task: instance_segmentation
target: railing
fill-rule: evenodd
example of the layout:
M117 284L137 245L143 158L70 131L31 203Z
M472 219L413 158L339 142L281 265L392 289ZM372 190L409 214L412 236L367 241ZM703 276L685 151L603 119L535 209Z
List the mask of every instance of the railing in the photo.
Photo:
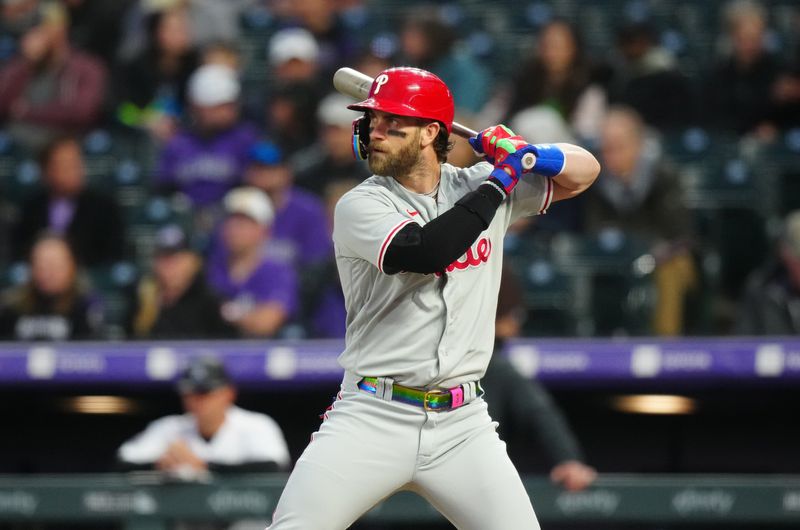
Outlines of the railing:
M189 356L213 353L223 358L234 380L241 385L262 388L285 385L337 384L343 375L336 358L343 349L342 341L184 341L180 342L101 342L45 344L0 343L0 384L69 385L101 384L140 385L166 383L173 380ZM509 342L505 351L524 375L555 383L562 382L590 385L631 381L638 384L650 382L731 382L737 384L744 380L777 382L781 380L794 382L800 379L800 337L717 337L713 338L672 339L642 338L621 340L609 339L522 339Z
M165 482L160 475L153 473L134 473L126 475L82 475L0 476L0 522L58 522L85 523L122 520L125 530L166 530L171 521L228 521L246 519L269 520L286 480L285 474L218 477L206 483ZM677 526L701 523L719 525L723 528L742 523L800 526L800 476L780 475L601 475L594 486L583 492L569 493L553 486L543 477L525 477L524 482L542 522L575 523L659 523ZM421 498L411 493L404 492L395 495L365 515L364 520L379 520L383 523L444 522L443 517Z

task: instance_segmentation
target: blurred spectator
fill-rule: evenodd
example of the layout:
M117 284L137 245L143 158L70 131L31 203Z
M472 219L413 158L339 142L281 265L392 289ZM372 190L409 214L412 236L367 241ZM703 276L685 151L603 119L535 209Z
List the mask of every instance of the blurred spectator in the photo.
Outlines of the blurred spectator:
M239 96L240 86L236 73L228 67L217 64L201 66L191 77L188 86L188 99L191 105L192 126L184 128L165 146L160 158L156 172L156 185L163 191L180 191L188 197L194 208L196 228L208 233L220 219L219 202L228 190L239 184L247 162L250 148L256 142L258 134L256 128L240 120Z
M749 278L740 304L735 330L736 334L751 335L800 335L800 210L796 210L786 215L777 251L763 267L753 272Z
M20 214L14 229L14 256L21 260L29 251L38 234L45 229L64 236L68 240L79 263L85 266L107 265L124 258L126 248L126 232L119 206L113 198L104 192L92 189L87 185L81 147L76 138L64 137L53 141L44 151L40 157L44 188L20 205Z
M162 142L172 137L176 131L179 118L185 107L187 83L198 64L198 53L192 44L188 16L185 10L176 8L153 13L146 18L147 46L138 55L122 64L117 71L116 97L121 103L117 111L118 118L126 125L147 128Z
M754 132L764 139L771 139L774 135L775 98L773 94L773 87L780 73L779 60L766 49L767 12L760 3L749 0L737 0L728 4L724 12L724 17L730 43L729 53L718 62L708 80L706 105L711 123L715 126L739 134Z
M332 255L332 243L322 202L318 197L294 186L294 173L277 146L269 142L260 142L251 149L250 162L244 177L245 183L261 190L268 195L274 209L274 219L271 226L271 233L268 252L272 259L277 259L300 269L326 259Z
M8 126L8 132L19 144L34 152L41 149L56 137L68 133L81 132L94 125L100 116L105 95L106 72L100 61L89 55L73 49L68 42L66 11L59 3L48 1L41 4L37 12L35 24L26 31L21 39L19 54L0 70L0 125Z
M268 53L270 66L275 82L266 100L266 127L269 134L279 145L282 151L288 156L312 144L317 138L316 115L317 104L330 85L330 76L322 77L319 63L320 53L318 44L311 33L301 28L291 28L278 31L270 40Z
M221 41L215 41L203 48L201 60L202 64L219 64L228 67L237 72L241 72L244 66L241 52L237 44L233 42Z
M612 82L610 98L612 102L626 104L637 110L647 124L659 130L682 128L692 123L695 118L696 111L695 99L687 77L679 71L675 58L668 50L659 45L656 30L648 23L631 23L620 28L617 34L617 45L620 60L616 66Z
M283 434L277 423L267 415L245 410L235 406L236 389L222 362L211 356L193 358L177 380L177 389L181 396L185 413L161 418L151 423L144 431L122 444L117 454L120 467L124 469L156 469L183 479L203 479L208 473L245 472L267 472L287 469L290 463L288 448Z
M594 186L587 192L585 217L588 230L595 233L611 228L618 229L628 236L648 242L656 261L655 275L657 298L652 328L659 335L679 335L683 328L684 303L687 295L698 283L696 267L688 246L691 235L691 216L682 201L682 190L678 176L664 161L660 144L648 131L638 113L632 109L623 107L611 107L603 123L600 140L601 174Z
M351 31L340 18L337 3L329 0L293 0L292 7L295 15L302 26L311 32L320 48L320 66L326 73L331 74L339 67L351 62L359 48L359 33Z
M137 288L135 306L129 327L131 336L138 338L177 339L223 338L232 335L233 330L221 317L221 301L215 296L206 282L202 259L191 247L187 235L178 225L168 225L161 228L156 235L155 252L152 275L141 280Z
M599 131L599 124L605 110L607 96L598 72L589 62L576 29L565 20L554 20L543 27L538 37L535 55L522 64L512 82L510 100L506 120L510 120L516 114L531 107L546 106L554 109L580 138L595 140Z
M316 117L320 127L319 141L300 151L291 160L297 176L296 180L298 185L322 196L325 188L331 183L343 180L355 179L360 181L370 176L366 163L355 159L353 152L352 121L362 116L358 112L347 109L347 105L352 104L352 99L337 93L331 93L320 102Z
M456 46L456 35L453 29L442 21L434 9L429 6L412 14L405 23L401 35L401 49L403 62L433 72L445 82L452 92L457 112L477 114L488 100L491 87L491 78L488 70L467 52Z
M481 381L491 418L499 423L498 431L502 439L509 443L512 450L518 449L514 442L518 440L529 443L535 439L545 452L551 465L550 479L570 491L583 490L594 482L597 474L594 468L585 464L581 448L565 417L543 385L535 380L527 379L520 374L501 351L506 340L519 336L525 317L525 310L522 295L523 290L511 268L506 265L503 269L498 299L495 334L495 352Z
M115 0L110 2L106 0L61 0L68 10L70 23L69 32L69 40L73 45L98 57L102 58L108 67L112 66L115 60L121 37L124 15L136 0Z
M37 24L40 17L39 12L39 8L40 0L3 0L0 4L0 35L5 34L11 36L14 40L18 39L31 27Z
M343 292L335 259L331 253L329 259L319 262L307 272L301 284L301 303L304 323L312 338L339 338L345 336L347 317ZM358 179L332 181L324 190L327 235L332 238L334 212L336 204L343 195L358 184Z
M120 56L125 59L135 56L146 47L145 36L146 19L152 15L164 10L185 9L189 18L189 24L193 47L200 49L214 42L220 41L235 42L239 37L239 20L244 11L258 0L138 0L125 16L123 41L120 48Z
M31 341L51 340L55 341L96 339L103 318L99 306L79 279L77 264L68 243L60 236L46 233L38 238L31 250L29 262L30 278L25 284L4 293L0 307L0 337L6 340Z
M222 230L224 258L209 262L208 279L210 284L223 299L222 314L225 319L236 327L242 336L270 337L275 335L294 313L297 305L298 289L296 277L291 267L276 260L269 259L264 250L269 238L269 231L274 219L274 210L267 195L257 188L241 187L230 191L224 198L226 216Z
M268 51L269 64L275 77L281 82L316 83L320 73L320 49L315 37L308 31L302 28L288 28L276 32L270 39Z

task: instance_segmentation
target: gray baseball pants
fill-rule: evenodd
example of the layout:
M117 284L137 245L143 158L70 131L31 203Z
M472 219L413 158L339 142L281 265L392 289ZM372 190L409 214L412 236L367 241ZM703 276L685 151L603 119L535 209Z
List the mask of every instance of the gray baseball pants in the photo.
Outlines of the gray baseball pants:
M356 376L346 373L340 394L294 468L279 501L269 530L344 530L374 506L397 491L408 490L415 492L427 500L460 530L541 530L532 506L519 476L496 432L496 424L488 415L486 404L480 397L452 411L434 412L403 403L388 401L358 389Z

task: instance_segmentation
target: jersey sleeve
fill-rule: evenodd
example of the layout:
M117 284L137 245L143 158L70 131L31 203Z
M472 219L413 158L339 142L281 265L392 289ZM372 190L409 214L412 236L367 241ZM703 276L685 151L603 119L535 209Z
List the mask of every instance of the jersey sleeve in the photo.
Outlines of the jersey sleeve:
M252 431L249 439L251 442L248 448L249 454L243 459L249 462L274 462L278 465L280 469L288 469L290 462L290 456L287 443L282 431L276 422L267 415L254 415L254 422Z
M520 180L512 192L508 200L510 205L509 212L509 225L521 217L544 214L549 207L552 201L554 188L554 184L551 178L536 174L525 174Z
M124 443L118 450L118 456L121 461L133 464L148 464L156 462L168 448L170 443L176 439L178 431L176 417L166 417L152 422L145 430Z
M529 173L523 175L507 200L508 205L505 215L507 226L522 217L541 214L545 213L552 201L553 193L553 183L551 179L537 174ZM492 165L486 162L480 162L472 166L461 170L468 180L470 189L475 189L488 178L493 169Z
M383 263L387 249L398 232L405 226L414 221L401 213L388 197L382 196L378 190L356 188L341 198L335 209L333 239L339 254L347 257L365 259L384 273Z

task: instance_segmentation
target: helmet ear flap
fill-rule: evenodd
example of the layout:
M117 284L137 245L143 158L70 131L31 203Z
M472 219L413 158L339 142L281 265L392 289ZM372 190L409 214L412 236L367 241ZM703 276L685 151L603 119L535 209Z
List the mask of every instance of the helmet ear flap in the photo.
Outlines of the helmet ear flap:
M352 144L353 154L356 160L366 160L368 155L369 133L369 119L365 114L363 117L355 119L352 123Z

